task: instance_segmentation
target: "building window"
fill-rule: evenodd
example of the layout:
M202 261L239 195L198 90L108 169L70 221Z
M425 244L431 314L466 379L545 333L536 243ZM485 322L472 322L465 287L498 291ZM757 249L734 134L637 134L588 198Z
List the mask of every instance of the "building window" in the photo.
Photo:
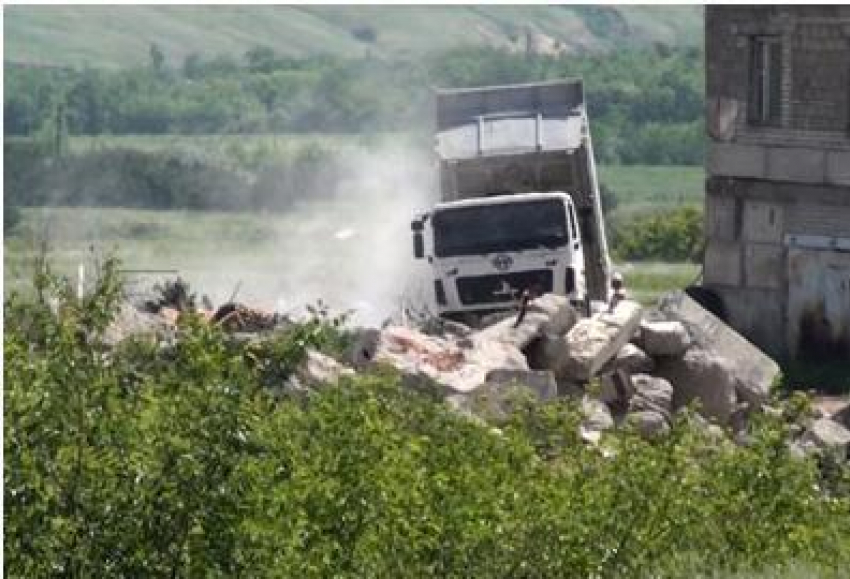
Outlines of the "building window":
M750 124L767 125L779 125L780 121L781 63L781 43L779 37L773 36L758 36L751 39L749 118Z

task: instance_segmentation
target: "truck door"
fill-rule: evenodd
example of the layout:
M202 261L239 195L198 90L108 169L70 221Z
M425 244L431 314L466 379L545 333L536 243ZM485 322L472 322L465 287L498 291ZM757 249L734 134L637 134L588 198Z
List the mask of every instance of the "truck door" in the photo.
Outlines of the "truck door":
M567 268L565 283L565 293L568 295L574 292L578 299L584 299L586 292L586 283L584 267L584 254L581 233L578 226L578 221L574 205L571 199L567 203L567 207L570 235L570 251L572 256L571 261Z

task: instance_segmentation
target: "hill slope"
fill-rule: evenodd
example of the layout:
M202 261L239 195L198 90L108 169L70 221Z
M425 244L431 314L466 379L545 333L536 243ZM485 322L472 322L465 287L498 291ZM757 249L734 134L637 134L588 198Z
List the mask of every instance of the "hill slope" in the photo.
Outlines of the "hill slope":
M116 67L147 63L151 42L158 45L172 64L179 65L188 54L195 52L205 56L224 54L240 56L256 45L266 45L283 54L294 56L322 53L350 55L414 55L461 45L489 45L523 50L529 40L540 49L572 52L657 43L698 46L702 40L702 6L438 6L231 6L107 6L15 5L4 8L5 60L11 62L45 65Z

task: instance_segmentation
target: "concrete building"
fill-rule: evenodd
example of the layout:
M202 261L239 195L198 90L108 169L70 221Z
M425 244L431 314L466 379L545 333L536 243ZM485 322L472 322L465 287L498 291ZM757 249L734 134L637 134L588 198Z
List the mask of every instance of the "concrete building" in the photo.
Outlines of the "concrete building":
M703 284L721 297L728 323L774 357L826 357L850 359L850 6L706 6L707 123L706 244Z

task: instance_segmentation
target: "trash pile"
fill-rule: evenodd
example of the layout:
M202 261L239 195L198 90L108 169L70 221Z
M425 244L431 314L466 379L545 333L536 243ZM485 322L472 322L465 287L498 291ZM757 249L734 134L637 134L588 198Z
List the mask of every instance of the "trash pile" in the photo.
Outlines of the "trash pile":
M173 335L178 318L183 314L193 312L230 333L254 333L272 330L281 325L290 322L278 313L250 307L234 301L235 295L225 303L215 308L206 295L200 300L190 291L188 283L178 278L154 286L150 292L137 298L123 303L116 318L106 332L105 339L107 344L115 344L132 335L146 334L164 336Z
M399 370L404 386L436 392L455 410L478 420L484 411L488 420L508 414L517 394L542 402L570 396L580 400L585 418L580 434L589 444L598 444L604 432L627 423L648 438L662 435L669 430L674 413L695 403L706 428L746 445L748 420L757 412L781 412L770 406L772 390L780 375L779 365L684 293L674 292L663 296L656 308L647 311L634 301L622 300L613 308L582 318L563 296L547 294L529 301L519 312L492 317L479 330L442 319L356 330L352 346L345 359L335 359L310 349L305 364L280 390L304 394L381 363ZM167 333L182 312L194 311L231 333L262 333L290 322L285 317L230 301L214 309L205 297L201 306L182 281L155 288L156 298L123 307L107 338L115 342L138 332ZM802 425L795 446L801 452L830 451L846 459L850 445L850 404L830 414L824 412Z

